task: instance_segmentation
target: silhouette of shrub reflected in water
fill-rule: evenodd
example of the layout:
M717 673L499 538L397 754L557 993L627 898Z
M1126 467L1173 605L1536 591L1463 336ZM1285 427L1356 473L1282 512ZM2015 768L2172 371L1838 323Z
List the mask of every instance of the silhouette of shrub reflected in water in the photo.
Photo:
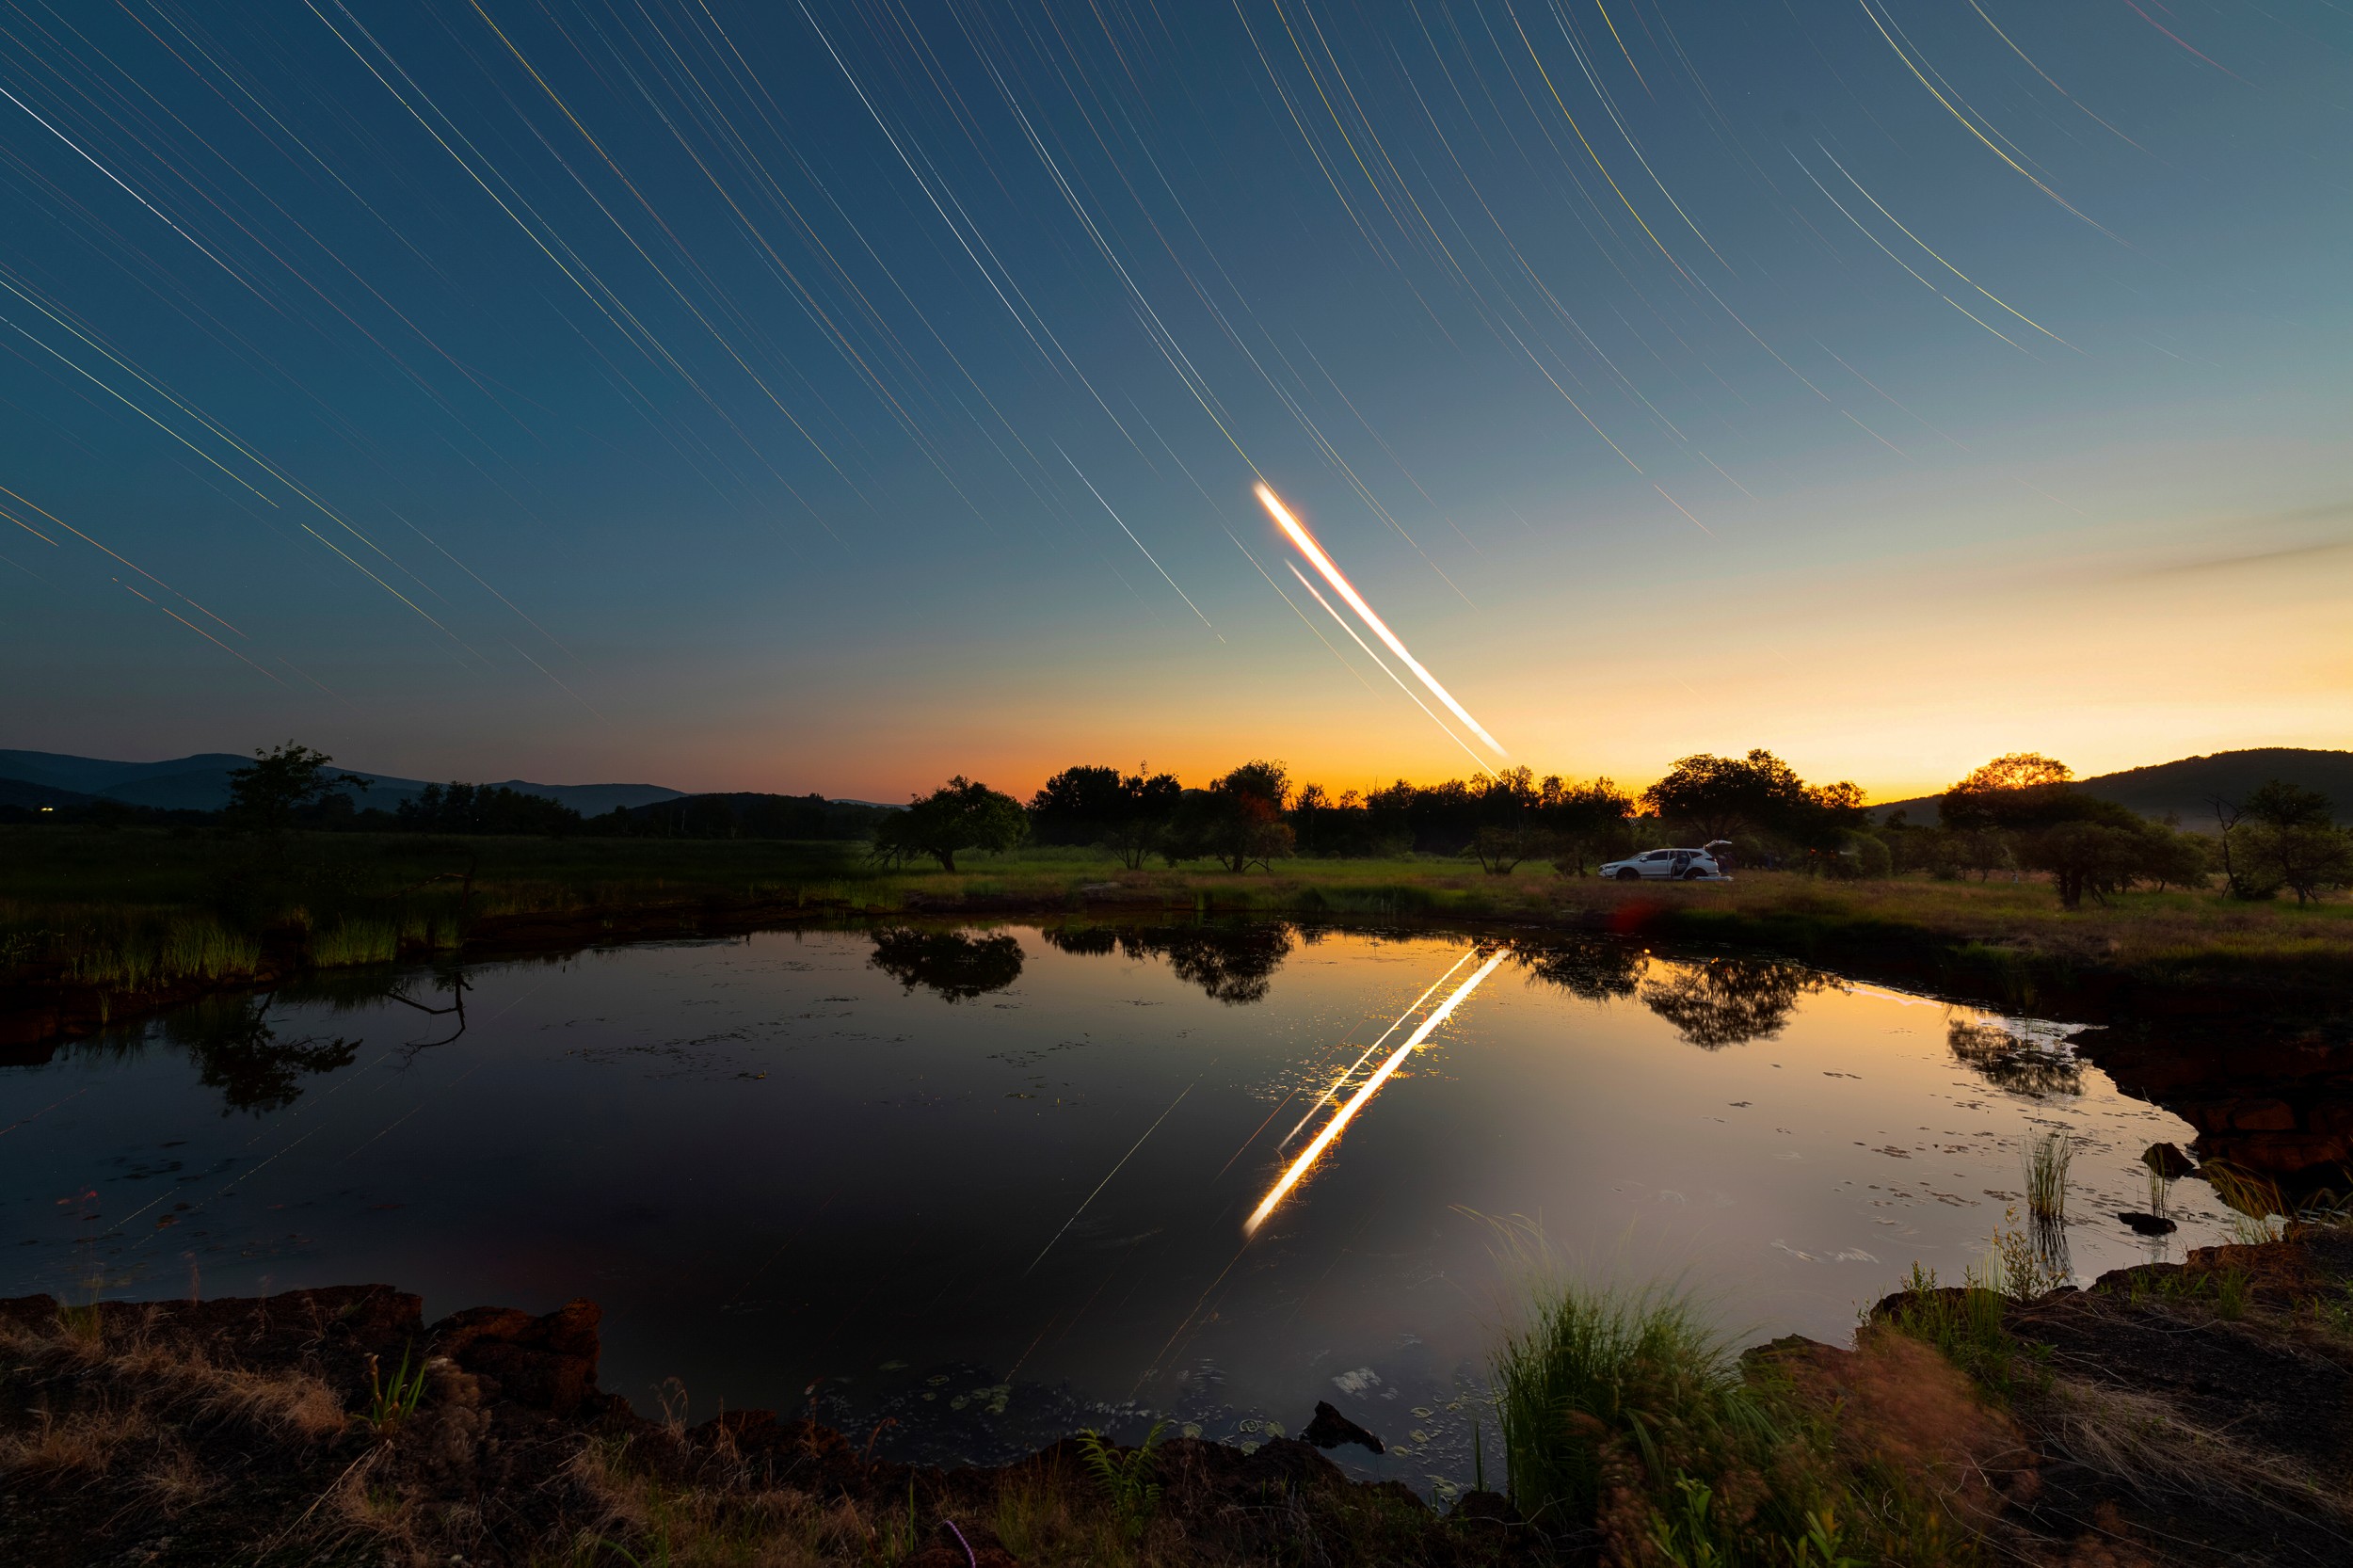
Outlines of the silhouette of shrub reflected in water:
M1684 966L1666 981L1645 981L1641 987L1641 1001L1653 1012L1674 1026L1685 1041L1708 1050L1776 1035L1792 1016L1801 998L1827 988L1827 979L1801 966L1768 958L1724 957Z
M300 1076L331 1072L352 1064L361 1040L343 1037L280 1040L268 1017L277 997L268 994L256 998L215 998L166 1015L158 1026L165 1039L186 1051L199 1068L200 1083L222 1092L224 1116L236 1110L259 1115L288 1107L303 1094Z
M874 951L869 962L902 984L909 993L919 985L931 989L952 1004L1012 986L1023 971L1024 952L1017 939L1008 935L974 936L960 932L923 931L911 928L891 928L872 933Z
M2041 1098L2053 1095L2079 1095L2083 1092L2082 1066L2071 1056L2040 1048L1998 1026L1956 1017L1948 1024L1948 1046L1954 1057L2002 1089Z
M1532 977L1553 984L1582 1000L1598 1002L1636 995L1647 963L1644 952L1623 942L1595 940L1569 945L1517 949L1513 957Z
M1272 976L1290 954L1303 934L1282 922L1261 921L1217 924L1119 927L1091 926L1044 928L1039 935L1060 951L1081 955L1108 955L1117 952L1131 959L1164 958L1174 974L1224 1004L1239 1006L1260 1002L1270 992Z

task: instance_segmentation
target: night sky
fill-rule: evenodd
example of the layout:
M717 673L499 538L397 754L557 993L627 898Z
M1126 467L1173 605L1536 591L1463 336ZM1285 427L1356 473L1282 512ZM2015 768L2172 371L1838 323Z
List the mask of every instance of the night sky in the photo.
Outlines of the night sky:
M1772 746L1810 777L1854 777L1883 797L1940 786L1994 752L2037 748L2091 773L2235 745L2345 745L2352 727L2353 8L2338 0L1515 0L1488 4L1105 0L951 6L682 0L4 1L0 40L0 744L141 760L300 739L356 767L433 777L616 779L893 799L959 771L1022 792L1065 762L1149 762L1193 780L1257 755L1339 789L1513 765L1641 783L1684 752ZM1253 499L1261 481L1287 501L1403 645L1497 743L1492 749L1380 642Z

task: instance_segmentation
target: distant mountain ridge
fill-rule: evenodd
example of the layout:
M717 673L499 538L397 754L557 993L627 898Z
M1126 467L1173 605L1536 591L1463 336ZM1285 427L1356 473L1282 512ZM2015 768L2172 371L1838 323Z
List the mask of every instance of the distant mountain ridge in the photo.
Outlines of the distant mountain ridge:
M217 810L228 805L231 773L250 763L251 758L231 754L199 754L153 762L130 762L24 750L0 750L0 805L75 805L87 797L162 809ZM552 785L512 778L488 784L552 799L588 816L680 798L683 792L648 784L616 783ZM390 809L424 792L430 781L344 769L371 785L359 798L360 805Z
M2353 751L2279 747L2225 751L2079 779L2076 788L2155 819L2176 814L2185 827L2213 829L2211 796L2236 802L2273 777L2320 792L2333 802L2340 820L2353 819ZM1913 824L1932 824L1938 819L1936 794L1874 805L1870 809L1881 822L1901 809Z

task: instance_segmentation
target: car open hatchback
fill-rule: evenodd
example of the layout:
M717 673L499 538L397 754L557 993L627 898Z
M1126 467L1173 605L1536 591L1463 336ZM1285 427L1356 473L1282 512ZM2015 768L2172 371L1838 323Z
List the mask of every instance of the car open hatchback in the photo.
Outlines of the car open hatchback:
M1602 865L1597 874L1624 881L1653 879L1682 880L1727 879L1717 859L1705 849L1682 848L1660 848Z

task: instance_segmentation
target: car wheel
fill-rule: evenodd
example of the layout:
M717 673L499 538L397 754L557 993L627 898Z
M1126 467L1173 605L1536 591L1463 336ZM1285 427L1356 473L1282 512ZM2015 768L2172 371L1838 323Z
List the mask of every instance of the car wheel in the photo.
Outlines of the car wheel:
M1616 874L1616 880L1623 882L1630 882L1640 880L1641 873L1633 868L1622 868Z
M1698 880L1703 878L1705 873L1696 868L1689 868L1683 874L1684 880Z

